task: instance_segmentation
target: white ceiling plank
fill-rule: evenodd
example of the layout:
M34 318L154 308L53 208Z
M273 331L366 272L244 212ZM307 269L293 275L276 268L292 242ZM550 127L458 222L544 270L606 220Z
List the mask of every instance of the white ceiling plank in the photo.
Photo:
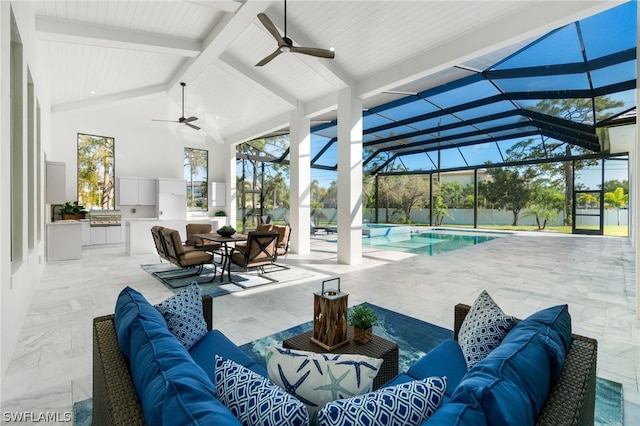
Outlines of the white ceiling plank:
M298 102L295 96L294 96L282 88L274 85L267 79L255 71L255 68L247 66L227 52L223 52L220 56L216 64L245 82L256 90L272 98L285 103L292 107L296 107Z
M202 51L202 42L195 40L190 40L135 31L80 22L50 18L39 16L36 20L36 29L39 40L117 48L167 54L179 55L189 57L196 57Z
M225 142L232 144L239 144L262 136L263 135L276 131L289 126L291 114L289 110L288 112L281 113L260 122L256 123L237 132L231 133L225 135Z
M231 13L235 13L242 4L243 2L236 1L232 0L198 0L200 1L192 0L183 0L185 2L208 7L214 8L224 12Z
M205 39L203 43L203 49L199 56L193 60L188 61L176 74L168 86L174 88L181 81L194 81L227 47L231 43L256 19L257 14L263 12L265 8L269 6L269 2L257 1L245 2L234 15L226 14Z
M434 48L418 54L359 81L356 90L356 95L365 98L436 72L509 45L543 33L614 6L611 1L549 2L547 7L541 7L538 2L526 3L519 9L496 20L490 21L461 36L450 39ZM521 19L526 16L526 20Z
M103 108L107 106L112 106L121 103L126 103L164 96L167 92L167 87L164 83L119 93L101 96L85 100L75 102L71 102L54 106L51 110L52 114L64 113L82 111L90 109L94 109Z

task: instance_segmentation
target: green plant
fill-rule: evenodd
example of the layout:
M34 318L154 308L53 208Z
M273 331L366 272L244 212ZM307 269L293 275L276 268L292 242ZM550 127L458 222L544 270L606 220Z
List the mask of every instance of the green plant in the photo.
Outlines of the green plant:
M215 214L213 215L220 217L226 216L226 215L225 211L220 210L220 211L215 212Z
M356 328L364 330L371 328L373 326L378 324L378 317L373 309L369 306L362 304L354 307L349 311L348 316L348 324Z
M235 233L236 231L234 228L228 225L226 225L217 230L223 233Z
M75 202L66 202L63 207L61 211L62 214L76 214L74 215L87 213L87 212L82 205L79 205L77 201L73 201Z

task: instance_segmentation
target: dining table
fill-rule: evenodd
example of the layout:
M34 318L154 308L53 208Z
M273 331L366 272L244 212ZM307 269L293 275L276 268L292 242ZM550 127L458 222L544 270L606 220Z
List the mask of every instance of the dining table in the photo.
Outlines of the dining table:
M223 236L215 232L210 233L194 234L191 236L207 241L219 243L221 246L222 263L221 267L222 271L220 277L220 281L223 281L225 269L227 270L228 277L230 282L233 282L231 275L231 252L234 248L236 242L241 241L247 241L247 235L238 234L234 234L230 236ZM228 245L233 243L233 246Z

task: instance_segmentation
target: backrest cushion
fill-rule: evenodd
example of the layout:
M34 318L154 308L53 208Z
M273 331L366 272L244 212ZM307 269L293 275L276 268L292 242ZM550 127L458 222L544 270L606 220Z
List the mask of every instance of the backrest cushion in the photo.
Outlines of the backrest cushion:
M450 397L453 391L463 377L467 372L466 362L461 349L457 342L451 339L447 339L413 364L406 373L415 379L422 379L434 376L447 376L447 389L445 394Z
M380 389L374 392L346 399L335 400L326 404L318 413L318 421L320 426L365 425L374 426L400 425L405 426L419 426L435 412L441 406L447 384L446 378L432 377L426 379L408 382Z
M203 314L202 299L200 288L196 282L192 282L191 284L183 289L173 296L155 306L165 319L169 330L184 346L188 350L203 337L208 333L207 327Z
M246 255L253 261L266 260L274 256L277 242L277 235L273 232L267 232L253 231L249 233L247 245L248 254Z
M265 224L261 223L257 225L256 230L256 231L263 232L269 232L273 231L274 227L274 225L270 224Z
M185 243L187 245L194 246L202 243L201 239L193 238L192 235L197 234L212 233L212 224L199 224L191 223L186 225L186 229L187 239Z
M216 396L236 417L245 426L307 426L309 422L309 414L305 406L297 399L283 390L266 378L232 361L216 356L215 376L216 388Z
M502 310L485 290L478 296L461 325L458 337L458 341L466 360L467 368L471 369L475 364L483 359L497 347L501 342L515 323L515 317L505 315Z
M440 408L425 422L424 426L435 425L458 426L485 426L488 424L482 408L478 403L471 404L450 402L445 404Z

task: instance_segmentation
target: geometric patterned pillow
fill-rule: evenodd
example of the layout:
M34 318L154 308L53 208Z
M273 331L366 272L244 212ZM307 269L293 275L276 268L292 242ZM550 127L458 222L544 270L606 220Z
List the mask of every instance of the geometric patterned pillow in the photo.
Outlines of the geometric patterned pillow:
M441 405L446 389L446 377L430 377L425 379L405 383L380 389L374 392L348 399L337 400L329 403L318 412L319 426L359 425L380 426L394 425L403 426L420 425L430 417Z
M384 360L361 355L341 354L324 354L280 348L273 346L265 349L265 355L269 379L290 394L294 396L306 405L312 420L317 412L328 402L371 392L373 383Z
M458 338L458 342L462 350L467 365L467 369L471 369L475 364L483 359L500 344L515 322L514 317L505 315L501 309L494 301L485 289L477 298L461 325Z
M290 395L266 378L230 360L224 359L216 355L215 377L216 389L216 398L225 405L244 426L267 426L276 425L307 426L309 422L309 414L305 406L294 397Z
M156 305L155 306L163 316L167 324L168 328L188 350L204 336L208 332L206 323L203 314L202 300L199 285L193 281L190 285L168 299Z

